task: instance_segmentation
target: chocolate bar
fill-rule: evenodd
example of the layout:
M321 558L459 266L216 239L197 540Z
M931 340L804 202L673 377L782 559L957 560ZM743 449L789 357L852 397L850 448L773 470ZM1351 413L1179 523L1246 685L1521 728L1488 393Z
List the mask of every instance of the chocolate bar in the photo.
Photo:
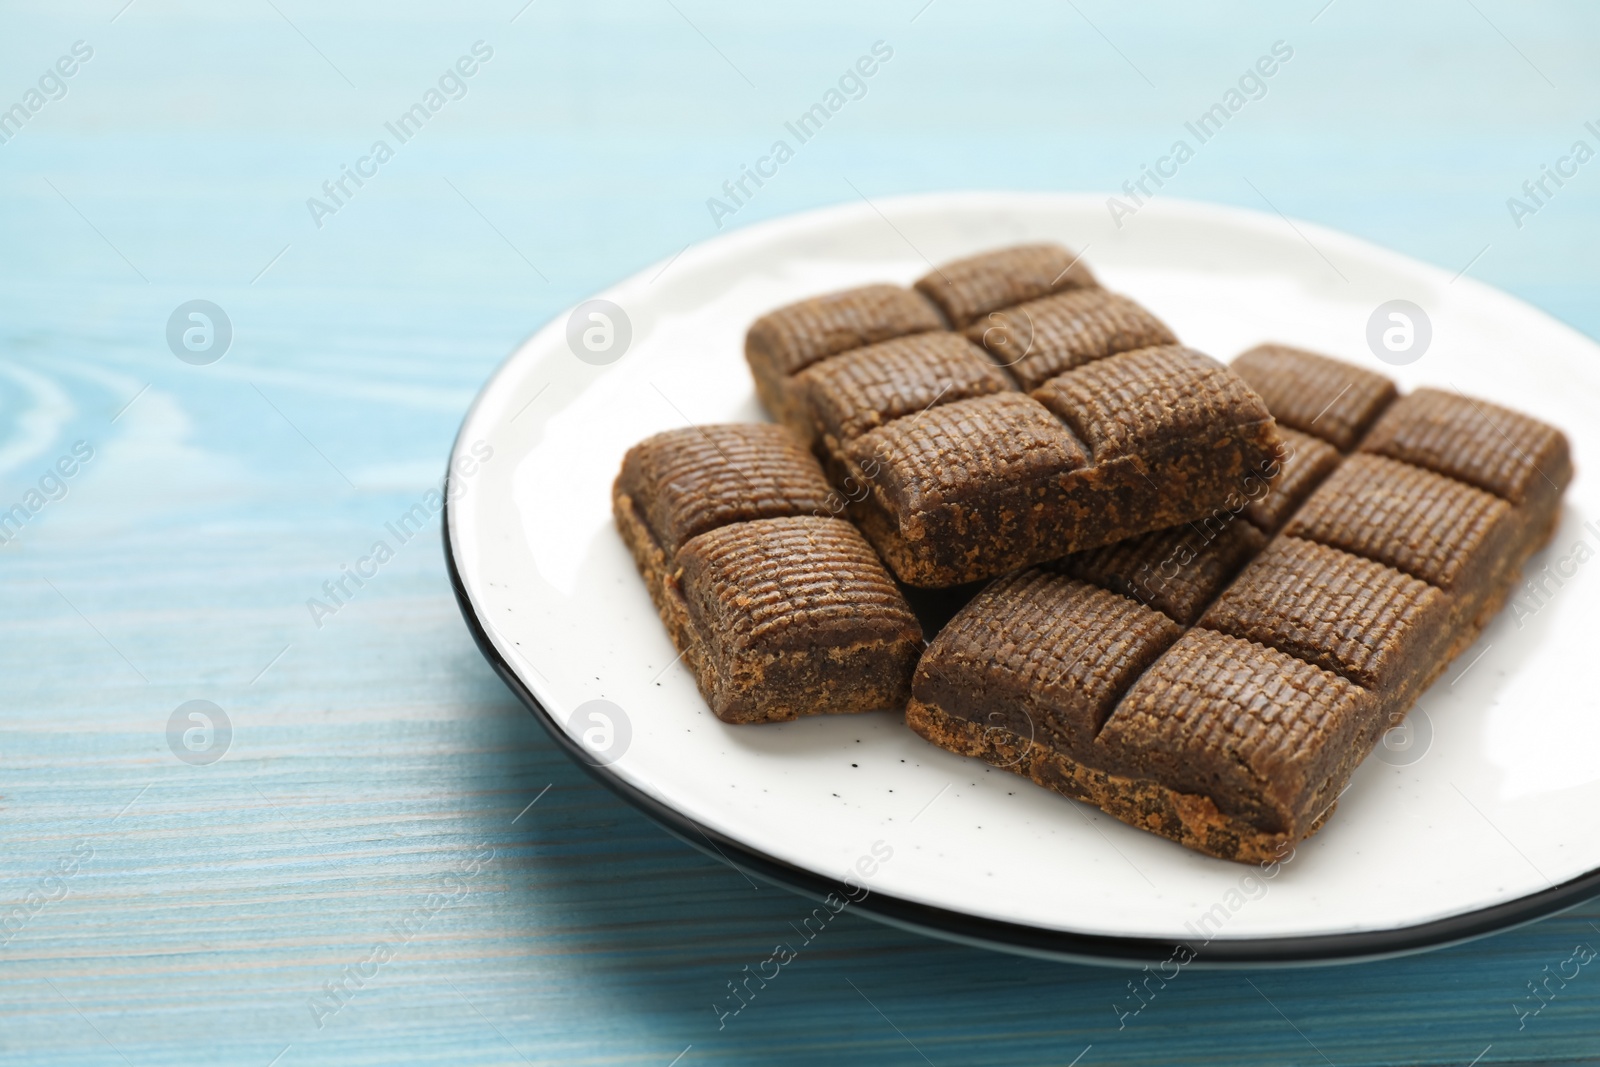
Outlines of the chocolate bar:
M613 514L660 615L714 713L729 723L782 722L802 715L855 712L903 707L923 640L917 619L871 547L848 521L832 516L838 502L815 459L780 426L754 424L692 427L658 434L630 449L613 488Z
M1057 245L1028 245L947 263L905 290L881 284L806 300L761 317L747 333L746 356L765 407L817 451L854 520L898 578L909 586L939 588L961 584L1199 517L1220 503L1241 479L1272 464L1281 443L1272 416L1242 378L1208 356L1181 346L1164 324L1128 298L1106 291L1071 253Z
M1241 484L1225 505L1196 521L1022 571L987 586L932 640L917 671L906 721L921 735L946 749L978 757L1206 854L1246 862L1268 861L1321 826L1359 763L1500 608L1526 559L1551 537L1572 471L1566 438L1553 427L1493 404L1446 391L1420 389L1402 398L1383 376L1304 351L1273 346L1247 352L1233 364L1286 426L1286 455L1277 468Z

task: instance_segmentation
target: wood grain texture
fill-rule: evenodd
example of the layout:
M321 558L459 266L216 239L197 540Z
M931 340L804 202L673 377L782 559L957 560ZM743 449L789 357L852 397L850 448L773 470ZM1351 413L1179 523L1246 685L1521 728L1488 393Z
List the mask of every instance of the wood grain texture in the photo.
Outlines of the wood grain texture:
M1504 201L1580 135L1600 79L1591 60L1600 14L1574 0L1520 7L1505 3L1179 5L826 3L791 11L718 3L395 6L86 1L0 10L0 105L10 106L78 39L95 55L0 151L0 507L10 507L79 439L95 453L0 555L0 910L18 906L66 856L78 863L0 949L0 1053L16 1064L579 1064L816 1063L1468 1064L1600 1062L1600 975L1587 968L1519 1030L1527 983L1600 938L1600 905L1425 957L1302 972L1184 973L1119 1030L1128 974L1004 957L907 935L845 914L722 1030L711 1005L810 909L682 845L591 782L559 753L483 664L456 613L432 523L319 628L304 605L436 482L458 421L478 386L517 339L587 293L716 232L704 203L879 38L895 50L868 88L724 226L865 195L957 188L1112 189L1133 177L1278 38L1296 57L1166 191L1313 218L1442 265L1471 270L1595 334L1600 172L1587 168L1517 229ZM318 229L304 205L478 39L495 49L468 86ZM236 329L232 350L210 367L179 363L162 338L168 314L195 297L224 306ZM226 757L206 767L179 762L165 740L168 716L193 698L220 704L234 726ZM313 998L352 965L372 974L319 1028ZM381 967L365 964L383 939L405 941Z

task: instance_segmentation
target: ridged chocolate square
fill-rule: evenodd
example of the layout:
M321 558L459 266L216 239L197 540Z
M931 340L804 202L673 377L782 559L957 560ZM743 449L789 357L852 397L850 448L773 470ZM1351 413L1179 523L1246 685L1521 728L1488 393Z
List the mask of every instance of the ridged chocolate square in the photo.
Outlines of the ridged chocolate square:
M992 311L964 329L964 335L984 348L997 365L1004 367L1024 390L1031 391L1057 375L1107 356L1143 348L1177 344L1177 338L1160 320L1131 299L1103 289L1089 288L1068 291L1001 310Z
M1222 815L1244 820L1269 834L1289 834L1309 824L1337 795L1337 772L1342 757L1359 739L1375 703L1371 695L1343 678L1276 650L1199 628L1186 634L1140 678L1119 704L1096 741L1104 765L1131 778L1157 780L1184 795L1207 798ZM1191 816L1193 825L1204 826L1207 814L1199 803Z
M664 625L715 715L734 723L781 721L809 714L856 712L903 706L922 641L917 619L878 558L851 523L831 516L844 505L826 483L816 460L781 426L748 424L684 428L655 435L631 449L613 486L613 510L618 530L634 559Z
M919 666L919 691L970 720L1076 751L1090 745L1122 693L1183 631L1171 619L1134 601L1050 570L1036 568L997 580L935 637Z
M929 332L860 348L820 362L800 374L795 383L810 407L817 431L836 447L892 420L915 415L932 406L1015 389L1010 379L986 359L980 349L958 335L945 332Z
M744 349L761 400L774 415L800 433L809 433L810 421L799 411L787 385L788 379L818 361L845 351L911 334L944 329L945 323L936 307L917 292L890 285L872 285L807 299L764 315L749 328Z
M1362 450L1398 459L1476 486L1517 505L1525 502L1533 494L1565 483L1570 474L1570 453L1565 436L1552 426L1492 403L1434 389L1420 389L1396 403L1374 427L1362 445Z
M1098 286L1091 272L1075 254L1055 243L1016 246L948 262L918 280L914 287L938 305L953 328L961 329L989 312L1032 300L1063 290Z
M632 448L625 456L617 486L632 499L663 551L670 556L692 537L723 525L769 517L826 512L832 491L813 457L782 427L759 424L724 424L687 427L659 434Z
M1138 350L1102 359L1052 379L1032 394L1064 421L1089 448L1096 464L1136 454L1158 453L1178 447L1190 438L1223 439L1226 429L1273 420L1260 398L1222 364L1196 351L1178 345Z
M1329 357L1284 345L1263 345L1239 355L1230 367L1254 389L1282 425L1317 436L1344 452L1349 452L1375 419L1398 395L1393 382L1384 376Z
M773 721L844 707L895 707L906 698L905 682L923 647L918 622L868 544L849 522L838 519L802 516L756 520L717 528L688 541L678 555L681 586L691 622L703 644L710 669L708 701L717 716L733 722Z
M1513 518L1511 506L1496 496L1455 479L1382 456L1359 453L1350 457L1310 498L1284 530L1286 535L1312 540L1373 560L1448 591L1458 579L1466 562L1499 544Z
M1216 595L1266 543L1269 537L1247 520L1224 512L1222 517L1164 529L1072 555L1051 566L1149 606L1181 624L1193 624Z
M1064 506L1063 475L1083 467L1089 459L1083 445L1040 405L1019 393L998 394L937 406L869 432L845 446L845 458L858 482L871 487L870 505L855 512L866 533L901 578L917 585L953 585L1025 563L1011 546L1050 540L1058 534L1048 525L1060 521ZM927 582L920 581L918 550L922 544L953 546Z
M1390 687L1415 662L1417 653L1448 620L1448 601L1439 589L1385 565L1336 549L1288 535L1275 539L1236 579L1204 615L1199 625L1271 647L1374 690Z

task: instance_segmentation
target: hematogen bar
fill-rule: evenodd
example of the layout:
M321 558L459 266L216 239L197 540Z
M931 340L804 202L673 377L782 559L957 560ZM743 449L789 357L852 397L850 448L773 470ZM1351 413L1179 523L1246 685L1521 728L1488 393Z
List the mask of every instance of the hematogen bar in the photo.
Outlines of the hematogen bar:
M851 516L900 580L912 586L946 588L1199 517L1219 505L1244 477L1275 462L1281 441L1270 413L1243 379L1213 359L1186 347L1154 316L1130 299L1100 288L1087 268L1059 245L1026 245L947 263L909 288L875 285L809 299L762 316L747 332L746 356L766 408L816 450L833 482L851 501Z
M1551 426L1484 401L1426 388L1402 398L1383 376L1298 349L1264 345L1232 364L1284 424L1293 453L1268 489L1217 526L1180 526L1020 572L989 585L932 640L917 671L906 721L934 744L1002 766L1132 824L1212 855L1240 861L1263 861L1322 826L1357 765L1499 609L1527 558L1551 536L1572 470L1566 438Z

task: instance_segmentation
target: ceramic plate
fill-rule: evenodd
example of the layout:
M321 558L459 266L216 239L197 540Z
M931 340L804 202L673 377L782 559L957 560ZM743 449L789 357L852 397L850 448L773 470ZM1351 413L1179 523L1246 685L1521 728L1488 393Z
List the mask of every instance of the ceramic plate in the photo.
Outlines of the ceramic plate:
M1545 914L1600 891L1600 726L1593 672L1600 536L1594 481L1584 475L1600 393L1600 352L1591 340L1503 293L1333 231L1282 217L1172 200L1153 201L1116 227L1101 195L959 194L864 202L767 222L712 239L620 283L545 326L510 356L477 398L454 447L446 525L451 573L467 620L487 657L558 740L607 784L700 849L816 897L856 871L855 910L930 933L1011 950L1080 959L1150 962L1186 941L1204 964L1316 961L1390 954L1467 938ZM1225 360L1265 339L1313 348L1392 375L1406 389L1428 384L1493 399L1564 427L1579 465L1554 542L1529 565L1529 585L1421 699L1407 722L1358 771L1332 819L1287 862L1267 871L1201 856L987 765L933 748L888 712L736 728L713 717L680 661L610 520L609 491L625 449L651 433L695 423L764 420L742 357L742 335L756 316L802 297L876 281L909 283L935 262L1024 240L1076 247L1105 284L1149 306L1188 344ZM1375 310L1396 299L1421 307L1432 335L1404 366L1378 361L1367 337Z

